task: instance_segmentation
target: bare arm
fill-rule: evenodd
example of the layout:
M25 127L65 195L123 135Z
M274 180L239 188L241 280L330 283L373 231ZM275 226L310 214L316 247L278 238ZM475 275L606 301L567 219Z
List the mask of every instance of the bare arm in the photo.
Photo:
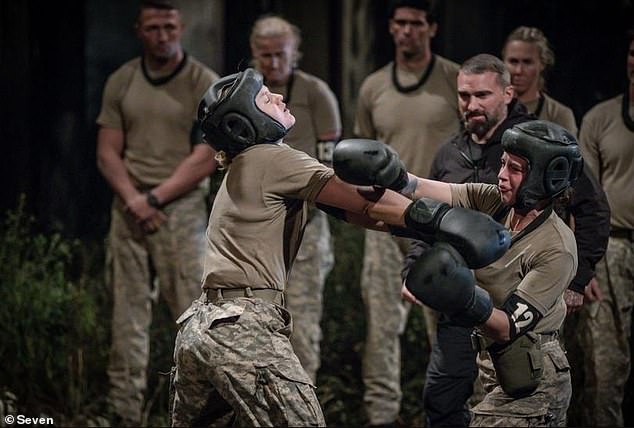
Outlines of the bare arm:
M500 343L510 341L510 328L507 313L494 307L492 314L484 324L478 327L482 330L484 335Z
M447 203L451 205L452 201L450 185L449 183L433 180L421 178L409 173L410 180L417 180L416 188L412 196L413 200L419 199L425 197L441 202Z
M169 178L153 189L152 192L162 205L194 189L201 180L210 175L215 171L217 164L214 158L215 152L208 144L195 144L189 156L180 163Z
M124 201L127 211L135 217L137 223L141 223L145 231L150 232L156 231L166 219L165 214L148 204L146 196L137 190L130 177L123 161L123 155L125 139L123 131L118 129L101 127L99 131L97 145L97 164L98 168L115 193Z
M316 202L345 210L349 221L368 227L384 229L383 223L404 226L404 213L411 201L398 193L388 190L377 192L367 187L359 187L344 182L334 175L322 189L317 198Z
M125 141L123 130L101 127L98 134L97 147L97 164L98 168L115 193L126 203L139 194L138 190L134 186L129 176L123 161L124 140Z

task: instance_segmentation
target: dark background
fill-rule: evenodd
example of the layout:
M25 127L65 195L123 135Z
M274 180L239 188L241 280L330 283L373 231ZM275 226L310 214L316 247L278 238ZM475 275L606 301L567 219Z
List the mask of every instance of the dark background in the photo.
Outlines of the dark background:
M95 158L96 129L95 121L100 106L102 89L107 76L125 61L138 54L139 46L132 29L137 10L135 1L94 0L55 2L0 0L0 96L2 100L0 115L0 138L2 143L0 213L14 207L20 194L26 194L28 209L37 217L40 230L57 230L68 236L90 242L102 240L107 232L111 191L96 169ZM551 95L573 109L578 122L593 105L623 91L626 84L625 62L626 56L625 30L633 24L633 5L631 0L530 0L446 0L439 2L439 33L432 43L435 52L459 63L473 55L484 52L498 55L507 34L519 25L537 26L545 32L555 50L556 64L548 78L548 89ZM350 81L344 66L351 52L356 52L363 43L371 43L370 55L363 66L370 72L393 58L393 45L387 29L387 1L325 0L306 2L287 0L207 0L221 6L222 16L213 17L222 42L216 56L206 63L222 75L245 68L250 60L248 37L251 25L260 14L272 12L281 14L302 29L304 57L301 68L325 79L340 98L344 118L351 117L355 100L342 94L346 84L358 89L359 80ZM347 43L342 36L358 17L370 24L371 34L363 34ZM632 423L632 392L628 390L625 403L626 421ZM203 54L200 41L189 52L200 58ZM348 136L352 125L348 120L343 128Z
M136 2L99 0L56 2L17 1L1 0L0 17L2 79L1 83L2 109L0 116L0 136L5 155L1 163L2 186L1 211L15 205L18 193L27 193L29 206L44 225L60 228L72 236L95 238L106 234L111 193L95 167L95 119L99 110L103 85L108 74L140 50L131 27L136 14ZM630 0L579 1L525 0L446 0L438 3L440 30L432 45L436 52L459 63L473 55L484 52L498 55L506 35L518 25L539 26L549 38L556 55L556 64L548 79L548 91L556 98L572 108L578 120L593 105L622 91L626 84L624 31L632 22L632 4ZM265 12L280 13L303 29L302 68L327 80L338 96L342 87L342 56L351 50L341 42L342 29L350 18L342 15L344 2L328 0L314 2L236 0L224 2L224 38L222 64L209 64L221 75L246 67L249 60L248 33L255 18ZM368 70L374 70L393 58L393 46L387 29L386 0L369 2L349 0L355 8L367 9L375 33L367 37L375 42L367 66ZM355 108L349 100L341 99L343 113ZM351 124L346 120L345 129L348 134Z

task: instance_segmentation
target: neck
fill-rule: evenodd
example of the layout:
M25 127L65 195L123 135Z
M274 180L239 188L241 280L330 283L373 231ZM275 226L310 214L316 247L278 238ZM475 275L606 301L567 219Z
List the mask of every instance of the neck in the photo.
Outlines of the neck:
M538 99L540 95L540 91L536 88L532 88L522 93L517 93L517 99L524 104L532 102Z
M175 70L183 59L184 55L182 48L179 48L176 54L168 58L158 58L154 56L148 54L144 54L144 60L147 68L153 72L159 73L164 74L162 73L168 74Z
M517 232L522 230L530 224L543 210L533 209L526 212L522 212L514 210L512 216L510 225L512 230Z
M425 49L419 53L413 54L409 54L402 51L397 52L396 59L396 63L399 67L409 71L420 71L426 68L429 63L431 59L432 54L430 49Z

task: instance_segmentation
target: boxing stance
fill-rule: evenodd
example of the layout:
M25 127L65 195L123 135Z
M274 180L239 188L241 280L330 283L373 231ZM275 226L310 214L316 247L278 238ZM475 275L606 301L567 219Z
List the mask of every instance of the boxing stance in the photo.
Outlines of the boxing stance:
M344 141L334 150L334 166L337 176L360 185L380 186L402 193L417 201L407 207L405 222L411 229L420 230L422 225L442 226L443 222L451 223L449 215L459 207L472 208L500 218L513 237L510 248L499 259L487 264L493 257L484 257L477 251L471 254L468 235L475 234L474 228L466 226L447 237L436 231L434 246L415 262L406 279L404 296L445 313L460 325L476 327L473 342L479 353L480 373L488 395L474 408L473 426L537 424L563 426L571 393L569 365L556 337L566 312L563 293L575 273L577 264L576 246L572 232L551 209L553 200L566 192L579 175L583 162L574 137L560 126L544 121L534 121L517 125L505 132L502 139L503 152L497 185L481 184L451 184L424 179L405 173L394 152L380 143L366 140ZM434 205L417 198L430 198L437 201ZM416 208L424 205L420 217Z
M293 149L281 141L295 120L278 94L272 94L263 83L262 75L251 68L243 72L224 77L209 88L200 104L199 117L206 141L217 151L217 158L226 170L209 219L202 289L203 293L178 320L180 327L174 350L175 365L171 382L170 417L173 426L233 425L238 426L323 426L325 422L311 380L302 367L290 344L291 317L283 305L283 291L307 221L308 204L316 204L328 212L346 220L379 230L389 231L389 224L400 230L414 228L422 233L437 234L468 249L485 244L459 235L450 225L451 210L441 216L419 207L405 211L412 201L394 191L373 192L342 181L334 175L334 171L303 152ZM489 262L505 253L509 240L503 227L481 213L464 211L461 222L482 228L495 244L478 263ZM373 200L362 197L369 192L374 194Z

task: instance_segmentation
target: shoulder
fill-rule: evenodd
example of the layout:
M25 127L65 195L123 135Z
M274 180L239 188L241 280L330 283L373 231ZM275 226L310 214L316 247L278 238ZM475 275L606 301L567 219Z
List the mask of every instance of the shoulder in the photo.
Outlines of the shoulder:
M124 63L108 76L108 81L123 81L129 79L131 75L141 68L141 61L140 57L138 57L128 61Z
M219 78L219 75L213 70L192 56L188 56L188 66L190 70L192 77L197 80L201 79L204 80L210 84Z
M456 63L446 58L436 54L436 66L443 70L447 74L457 74L459 70L460 66Z
M325 81L318 77L300 70L294 70L294 77L299 85L304 86L309 93L320 93L322 94L327 93L328 95L333 94L332 90L329 86Z
M572 115L572 109L557 100L553 98L547 94L544 94L544 96L545 102L551 105L558 110L568 113Z
M372 87L384 84L389 81L390 71L393 65L393 62L390 62L377 70L369 74L363 81L361 87Z
M620 111L620 107L622 102L623 94L621 94L607 100L601 102L597 104L593 107L584 115L583 120L594 120L601 117L608 115L618 114Z

